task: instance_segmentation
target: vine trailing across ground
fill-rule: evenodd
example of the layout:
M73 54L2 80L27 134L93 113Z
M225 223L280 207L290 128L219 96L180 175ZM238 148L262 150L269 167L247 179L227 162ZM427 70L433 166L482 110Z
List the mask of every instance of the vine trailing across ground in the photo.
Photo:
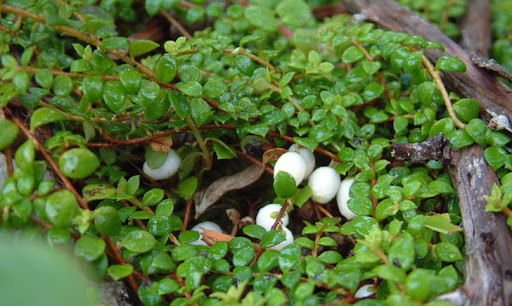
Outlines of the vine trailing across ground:
M472 97L449 91L442 78L449 74L463 75L471 64L449 53L433 60L427 56L431 51L445 52L443 44L417 35L378 28L364 12L353 15L337 1L297 0L207 1L203 0L87 1L6 0L0 4L0 115L0 149L6 175L0 195L2 239L17 240L12 231L22 232L28 240L42 239L54 249L72 252L81 272L86 271L90 282L123 281L133 304L210 305L354 304L361 305L445 305L447 299L439 298L465 284L466 247L459 199L448 166L453 155L472 145L484 148L485 160L500 180L485 197L489 214L504 214L512 227L512 151L509 133L493 129L501 117ZM426 18L453 39L461 38L460 21L470 10L472 1L454 0L398 1ZM503 72L512 69L512 8L508 1L493 2L492 45L490 55L504 65ZM75 304L103 304L106 298L90 286L87 299ZM264 223L258 221L264 205L277 204ZM311 169L283 160L291 156ZM5 293L0 300L23 298ZM0 265L24 268L5 260Z

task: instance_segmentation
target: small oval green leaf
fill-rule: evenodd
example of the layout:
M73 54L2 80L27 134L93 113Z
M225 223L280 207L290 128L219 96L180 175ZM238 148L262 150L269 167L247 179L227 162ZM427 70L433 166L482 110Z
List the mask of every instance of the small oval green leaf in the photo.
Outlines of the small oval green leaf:
M98 167L100 163L98 157L88 149L79 148L75 148L65 152L65 153L61 155L59 159L58 164L61 170L64 174L70 178L79 179L84 178L92 174Z

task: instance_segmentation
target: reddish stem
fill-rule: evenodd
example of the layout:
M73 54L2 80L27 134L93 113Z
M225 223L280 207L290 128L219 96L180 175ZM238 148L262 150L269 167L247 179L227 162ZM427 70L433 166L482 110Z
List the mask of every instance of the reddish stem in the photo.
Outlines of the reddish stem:
M295 37L294 36L294 32L293 32L285 27L281 24L279 26L279 31L285 35L291 38Z
M44 147L39 141L19 119L13 116L12 112L9 108L5 108L6 113L9 115L11 120L21 129L24 134L36 144L39 150L45 159L50 165L69 191L73 193L82 209L89 210L88 204L82 197L75 188L69 179L61 172L59 167Z

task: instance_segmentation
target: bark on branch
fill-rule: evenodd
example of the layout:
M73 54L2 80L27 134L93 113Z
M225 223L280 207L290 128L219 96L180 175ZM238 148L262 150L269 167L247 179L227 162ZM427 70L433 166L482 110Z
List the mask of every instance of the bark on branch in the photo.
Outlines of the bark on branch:
M504 215L485 211L486 201L483 196L490 194L494 183L499 183L497 175L487 163L484 157L484 149L476 144L453 154L450 175L454 186L457 190L460 202L461 214L463 222L467 256L465 268L466 273L464 286L457 290L462 300L453 302L465 305L511 305L512 299L512 262L510 258L512 251L512 238Z
M484 149L477 144L459 151L452 151L449 172L460 201L461 216L463 221L466 249L465 284L453 292L439 298L458 305L510 305L512 301L512 262L509 257L512 252L512 237L504 215L485 211L486 201L483 196L490 194L494 183L499 184L498 178L495 172L487 163L484 157ZM438 135L421 143L401 144L393 144L393 155L400 159L415 162L425 162L429 159L443 160L446 155L448 143L444 140L444 136Z
M435 49L427 49L424 53L431 61L435 61L444 55L450 55L460 57L466 64L468 70L464 73L459 73L443 72L443 79L451 90L465 97L476 99L484 110L490 109L499 114L503 114L507 116L509 120L512 119L512 91L491 72L480 68L474 64L469 54L460 46L427 21L410 10L405 8L393 0L344 0L345 5L354 13L363 13L367 19L378 24L384 28L390 30L405 32L422 36L428 40L434 40L443 44L445 48L445 52Z

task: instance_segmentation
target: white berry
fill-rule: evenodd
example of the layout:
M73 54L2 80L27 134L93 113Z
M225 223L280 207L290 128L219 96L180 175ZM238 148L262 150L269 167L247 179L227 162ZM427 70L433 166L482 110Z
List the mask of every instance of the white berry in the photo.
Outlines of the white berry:
M340 176L335 169L327 166L316 168L313 172L309 178L308 184L311 188L312 192L311 199L317 203L324 204L330 201L335 197L339 187L341 180Z
M359 299L371 296L371 295L375 294L375 289L373 285L369 284L365 285L364 285L358 289L354 296L355 298Z
M341 181L339 189L336 197L337 199L338 207L340 212L347 220L351 220L357 217L358 215L351 211L348 206L348 202L350 198L349 193L350 188L353 183L354 183L355 179L351 178L352 179L348 179Z
M268 231L270 230L283 206L279 204L268 204L260 209L256 217L256 224L261 226ZM289 223L289 217L286 211L281 219L281 221L283 226L287 226Z
M281 250L288 245L292 244L294 242L294 238L292 232L287 228L283 226L282 228L282 232L283 230L285 235L285 240L277 245L272 247L272 248L277 250Z
M297 187L301 183L305 176L306 170L306 163L303 157L299 153L293 152L287 152L279 157L274 167L274 179L278 173L278 172L283 171L288 173L294 177Z
M213 222L209 221L205 221L194 226L190 231L194 231L199 232L200 236L198 240L192 242L189 244L196 245L202 245L207 246L206 242L202 241L204 229L215 232L222 233L222 228L221 230L220 226Z
M171 149L168 153L166 159L163 164L159 167L155 169L151 169L146 161L143 166L143 171L146 175L155 180L161 180L169 178L175 174L178 170L181 164L181 158L177 155L175 151Z
M298 153L304 158L306 165L305 179L307 179L310 175L314 169L315 165L315 158L313 152L309 149L305 147L299 147L298 151L297 149L297 145L296 144L292 144L289 148L288 150L291 152L296 152Z

